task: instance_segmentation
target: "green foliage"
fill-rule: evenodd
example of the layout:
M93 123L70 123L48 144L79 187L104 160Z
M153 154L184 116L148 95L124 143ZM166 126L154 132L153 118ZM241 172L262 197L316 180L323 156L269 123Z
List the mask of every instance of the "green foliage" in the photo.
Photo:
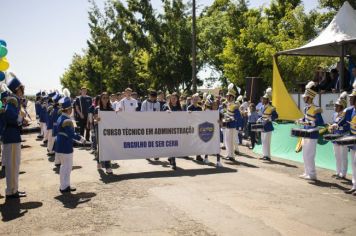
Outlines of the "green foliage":
M163 6L163 13L156 13L149 0L127 0L125 4L118 0L108 0L104 9L100 11L93 0L90 3L89 17L90 37L87 42L87 47L81 55L75 53L71 63L61 78L62 85L69 88L73 92L77 91L82 85L86 85L94 95L103 91L114 92L121 91L129 86L143 95L149 87L169 91L185 90L185 93L190 93L192 85L191 50L191 3L184 4L183 0L162 0ZM270 6L257 8L249 8L247 0L215 0L213 4L203 10L197 20L197 50L198 54L197 69L208 67L218 72L215 77L209 79L208 84L218 80L225 84L232 82L239 86L244 86L245 77L252 76L262 77L266 83L271 83L272 75L272 57L276 52L294 48L303 45L315 37L320 30L328 24L344 1L340 0L320 0L320 8L328 9L321 12L317 10L306 13L300 0L272 0ZM309 57L283 57L279 58L282 76L288 88L294 88L297 81L311 80L316 66L334 64L334 59ZM354 1L349 2L356 8ZM200 86L203 80L199 80Z

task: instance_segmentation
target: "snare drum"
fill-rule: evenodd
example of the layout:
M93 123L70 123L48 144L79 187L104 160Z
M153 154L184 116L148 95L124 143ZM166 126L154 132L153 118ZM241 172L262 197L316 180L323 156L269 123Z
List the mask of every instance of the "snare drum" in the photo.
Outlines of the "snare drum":
M343 146L351 146L356 145L356 136L344 136L346 137L342 137L335 140L336 143Z
M318 133L319 131L315 129L306 129L296 128L292 128L291 132L291 136L295 137L310 138L316 134L314 133Z
M324 140L329 141L333 141L339 138L343 137L343 135L339 134L325 134L327 135L323 135Z
M264 131L264 127L262 123L257 123L259 124L251 124L251 131L254 132L262 132Z

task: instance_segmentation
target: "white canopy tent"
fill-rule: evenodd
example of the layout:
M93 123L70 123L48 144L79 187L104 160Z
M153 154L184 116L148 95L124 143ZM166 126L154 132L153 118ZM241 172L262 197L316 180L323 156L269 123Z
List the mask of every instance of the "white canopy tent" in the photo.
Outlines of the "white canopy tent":
M335 16L331 22L315 39L303 46L298 48L279 52L275 55L278 56L282 55L301 56L317 56L340 57L340 68L344 68L344 57L347 56L356 55L356 10L352 8L348 1L346 1ZM343 88L344 82L344 70L340 70L340 88Z
M335 16L331 22L315 39L303 46L298 48L279 52L278 51L277 55L316 56L326 56L339 57L343 55L356 55L356 10L354 10L350 4L346 1Z

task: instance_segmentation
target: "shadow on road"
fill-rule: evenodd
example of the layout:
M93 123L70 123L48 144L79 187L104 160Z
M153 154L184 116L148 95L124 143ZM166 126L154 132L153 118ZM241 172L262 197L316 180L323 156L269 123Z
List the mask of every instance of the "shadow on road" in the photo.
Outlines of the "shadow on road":
M273 165L280 165L285 167L294 168L299 168L295 165L287 164L288 163L280 162L275 160L271 160L269 161L265 161L262 163Z
M344 191L348 190L349 188L344 187L336 183L325 182L320 180L315 180L317 181L310 181L309 184L314 185L319 187L323 187L333 189L338 189Z
M90 201L91 199L92 198L96 196L96 194L91 192L80 192L82 193L71 194L73 193L68 193L59 195L55 197L55 199L63 203L63 205L65 208L74 209L80 204L82 204Z
M238 171L235 169L228 168L224 167L221 168L198 169L192 169L186 170L179 168L178 167L176 171L171 170L161 171L155 171L147 172L133 173L117 175L116 174L110 175L105 174L105 173L102 169L98 170L98 174L99 173L101 178L100 180L104 183L109 183L121 181L134 179L155 178L177 177L188 176L192 177L200 175L220 174L223 173L234 173Z
M261 168L259 167L258 166L243 162L236 160L234 161L224 158L225 162L225 164L231 165L235 165L240 166L251 168Z
M19 218L23 216L31 209L35 209L40 207L43 205L42 202L26 202L22 203L21 204L20 199L6 199L4 204L0 205L0 210L2 217L2 221L6 222Z

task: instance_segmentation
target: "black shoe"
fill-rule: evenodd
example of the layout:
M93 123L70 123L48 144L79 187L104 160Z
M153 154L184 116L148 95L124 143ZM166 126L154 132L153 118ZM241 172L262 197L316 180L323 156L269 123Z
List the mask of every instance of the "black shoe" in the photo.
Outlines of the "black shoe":
M154 158L155 161L158 161L160 159L158 158Z
M355 192L356 192L356 189L353 189L353 188L344 192L347 194L351 194Z
M172 165L172 169L174 170L178 169L177 168L175 161Z
M264 159L262 160L271 161L271 158L266 156L262 158Z
M39 135L38 134L37 139L43 139L43 135Z
M60 168L61 164L55 164L56 169L57 168Z
M235 155L239 155L239 151L235 150L234 153Z
M44 144L47 144L48 142L48 140L43 141Z
M169 164L172 165L172 158L168 158Z
M63 193L67 193L71 192L76 191L76 188L73 188L69 186L70 187L65 188L67 189L61 190L60 188L60 192Z
M229 159L231 161L235 161L235 158L233 157L227 157L227 159Z
M203 158L199 155L197 156L196 157L196 161L203 162Z
M226 150L226 147L224 146L221 147L222 150Z
M51 156L55 156L55 153L53 152L48 152L47 155L48 156L53 157Z
M14 194L10 195L6 195L6 199L15 199L23 197L26 197L27 196L25 192L21 192L19 191Z

